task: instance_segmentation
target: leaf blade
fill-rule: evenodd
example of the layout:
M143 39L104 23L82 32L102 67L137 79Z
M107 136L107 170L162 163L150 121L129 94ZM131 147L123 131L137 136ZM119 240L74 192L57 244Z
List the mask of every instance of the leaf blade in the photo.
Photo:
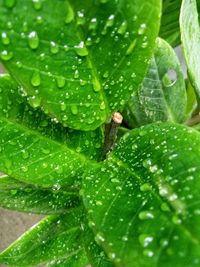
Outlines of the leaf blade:
M85 2L60 1L54 4L46 0L42 1L41 9L35 9L32 2L19 0L10 8L1 3L0 9L1 25L0 29L13 41L8 44L0 44L1 58L12 75L25 89L28 94L29 101L36 106L41 105L49 114L70 127L76 129L90 130L96 128L103 123L111 116L112 112L118 109L122 109L131 91L135 90L145 74L145 69L153 49L155 39L158 33L161 4L159 0L153 0L142 3L138 0L131 3L127 0L121 0L112 4L108 1L107 3L92 0ZM118 43L112 42L110 35L115 25L120 28L115 34ZM20 16L27 13L28 9L30 14L25 25L21 24ZM137 77L133 86L129 81L128 77L132 74L135 70ZM8 17L12 24L12 32L6 24ZM133 69L126 65L129 61L134 62ZM20 29L24 29L24 34L22 39L19 33ZM71 15L70 22L66 24L65 18ZM92 45L84 46L91 37ZM6 58L7 53L13 53L13 58ZM148 43L143 41L144 32L148 39ZM105 74L105 69L109 65L109 75ZM50 10L56 14L56 18L52 18ZM61 111L63 101L66 109ZM119 38L125 34L127 32L127 38ZM35 17L43 19L35 22ZM105 56L104 46L108 52ZM131 20L135 15L135 21ZM131 29L137 29L137 33ZM58 89L59 83L62 88ZM116 68L112 70L115 63ZM141 45L144 49L141 52Z
M178 125L166 123L157 123L134 130L125 136L107 160L95 170L88 172L84 181L84 203L89 213L89 217L93 224L92 228L99 243L105 250L116 266L136 266L140 267L161 265L165 267L175 264L179 266L192 266L200 260L199 248L200 244L200 234L197 225L200 218L197 214L199 199L199 151L200 136L197 131ZM188 189L191 193L185 193Z

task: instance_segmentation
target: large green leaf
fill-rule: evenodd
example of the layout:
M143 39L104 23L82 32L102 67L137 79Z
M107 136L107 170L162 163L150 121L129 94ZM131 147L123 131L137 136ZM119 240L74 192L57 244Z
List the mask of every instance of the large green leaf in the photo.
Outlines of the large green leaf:
M9 177L5 176L0 178L0 206L8 209L26 212L46 214L54 214L65 213L69 211L69 209L80 204L78 193L74 192L68 192L63 188L56 188L56 187L48 189L44 189L24 183L18 181Z
M80 227L82 219L81 217L83 212L82 209L76 209L65 215L56 216L56 215L49 216L40 222L23 235L1 254L0 255L0 262L6 264L10 266L18 267L29 266L35 266L40 263L45 263L54 260L64 260L70 257L79 253L82 249L79 240L81 236L81 229Z
M0 75L0 115L5 116L13 121L23 125L33 130L37 131L41 134L47 137L66 145L76 151L76 152L85 154L88 158L93 159L99 160L101 156L102 147L104 138L103 127L100 127L94 131L86 131L88 132L74 130L64 127L56 121L52 121L47 115L37 108L33 108L26 103L25 99L20 96L19 93L24 94L24 90L15 83L10 76L6 74L7 75Z
M158 266L167 267L171 266L184 267L190 267L199 266L200 262L200 210L199 206L200 200L200 173L199 169L200 163L200 133L184 126L167 123L157 123L133 130L125 136L106 161L86 174L84 182L84 202L88 212L90 223L96 237L116 266L127 267L137 267Z
M0 57L7 69L25 90L28 95L29 102L36 106L41 106L49 114L71 128L87 130L96 128L108 119L114 111L122 109L131 92L135 91L141 82L145 73L149 59L152 53L155 39L158 33L161 8L161 0L142 1L138 0L122 0L112 1L96 0L80 1L62 0L58 1L44 0L33 1L29 0L18 0L14 1L0 1L0 29L2 36L0 44ZM131 76L135 78L133 83Z
M199 72L200 52L199 54L200 48L200 29L199 25L198 16L197 5L195 0L183 0L182 3L180 18L181 37L183 48L185 58L188 69L189 76L191 80L192 85L193 85L199 100L200 96L200 77Z
M131 98L124 113L126 122L132 127L147 124L153 122L162 121L183 122L185 118L186 108L187 103L185 83L184 78L179 61L174 51L168 43L158 37L156 44L154 55L152 59L147 73L142 84L137 91Z

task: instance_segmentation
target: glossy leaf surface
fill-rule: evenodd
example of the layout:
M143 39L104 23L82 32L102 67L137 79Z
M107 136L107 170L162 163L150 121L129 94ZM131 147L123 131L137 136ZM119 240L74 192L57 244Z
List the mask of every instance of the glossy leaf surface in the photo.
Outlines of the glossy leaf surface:
M30 129L35 130L41 134L62 144L64 144L76 151L78 153L83 153L87 157L91 159L99 160L101 156L101 152L104 138L103 127L99 127L99 128L93 131L86 131L88 132L73 130L65 127L56 121L49 118L49 116L37 108L33 108L27 104L26 100L21 96L19 94L20 92L23 96L25 93L23 88L18 86L14 81L9 75L5 74L0 76L0 114L10 119L14 122L21 124Z
M0 1L0 30L2 34L0 45L1 60L12 75L23 87L28 95L29 102L34 106L41 106L49 114L71 128L86 130L95 129L109 118L114 110L122 110L125 102L142 81L150 57L153 50L155 39L158 33L161 8L161 0L151 0L142 2L138 0L131 1L129 0L107 1L102 0L74 1L61 0L56 2L49 0L30 1L17 0L11 1ZM131 76L135 78L133 83Z
M142 84L136 93L132 96L124 113L128 125L132 127L146 124L158 121L167 121L178 122L180 123L184 121L185 117L187 101L186 96L186 91L184 78L179 61L174 51L170 45L162 39L158 38L156 44L154 55L152 59L147 73Z
M64 260L76 254L83 248L79 245L79 241L81 234L80 226L81 222L81 212L79 208L78 210L74 210L70 213L65 215L56 216L56 215L49 216L44 219L32 228L22 236L0 255L0 262L6 264L10 266L20 267L27 266L35 266L40 263L50 262L49 261L62 259Z
M68 192L63 188L58 188L54 187L49 189L44 189L24 183L18 181L9 177L5 176L0 178L0 206L5 208L18 211L35 213L42 214L54 214L65 213L69 211L69 209L80 204L78 193Z
M200 53L199 55L200 47L200 28L198 18L198 13L196 0L183 0L182 3L180 18L181 37L183 48L185 59L188 69L188 73L192 84L195 90L198 97L198 101L199 101L200 95L200 78L199 71Z
M127 134L102 165L86 174L84 182L84 202L87 209L91 226L99 243L105 250L116 266L127 267L135 267L158 266L167 267L171 266L186 267L198 266L200 262L200 233L199 228L200 218L199 214L200 188L200 133L180 125L165 123L157 123L134 130Z

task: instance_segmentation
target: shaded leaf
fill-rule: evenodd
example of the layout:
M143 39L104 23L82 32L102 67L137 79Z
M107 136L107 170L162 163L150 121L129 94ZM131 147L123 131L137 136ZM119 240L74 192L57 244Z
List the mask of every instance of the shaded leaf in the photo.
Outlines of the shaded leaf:
M28 95L29 102L34 106L40 106L50 115L72 128L86 130L95 129L109 118L114 110L122 110L126 100L141 82L145 73L149 59L152 53L155 39L158 33L161 8L161 0L155 0L143 1L137 0L101 1L103 0L73 1L62 0L56 1L43 0L38 3L30 0L17 0L9 4L3 1L0 2L0 30L2 34L2 39L0 43L0 57L7 69L25 90ZM129 78L134 75L134 82ZM26 17L26 22L22 18Z
M199 225L200 221L199 210L200 197L199 192L200 185L199 181L200 175L199 171L200 161L200 133L184 126L167 123L156 123L136 129L125 135L106 161L86 174L84 181L84 202L87 209L92 228L99 243L105 250L116 266L127 267L135 267L158 266L167 267L171 266L186 267L198 266L200 262L200 238Z
M81 231L80 229L82 209L76 209L65 215L53 215L47 217L32 228L23 235L8 248L0 254L0 262L6 264L10 266L20 267L27 266L34 266L40 263L44 263L53 260L62 259L64 260L70 257L79 253L82 249L79 243L79 239L81 235Z
M181 37L185 59L188 68L188 72L191 82L191 83L195 90L199 101L200 95L200 78L199 71L200 53L199 55L200 47L200 29L199 25L198 16L197 5L195 0L183 0L182 3L180 18Z
M79 200L78 193L68 192L63 188L56 188L56 187L48 189L44 189L31 185L23 183L9 177L5 176L0 178L0 206L6 208L13 210L27 212L43 214L54 214L65 213L69 211L69 209L80 204Z
M152 59L147 73L142 84L137 91L131 98L124 113L125 119L128 125L132 127L138 126L158 121L162 121L183 122L185 118L186 108L187 103L184 77L181 68L181 66L174 51L168 43L158 37L156 44L154 55Z
M99 160L101 156L101 152L104 138L103 127L100 127L94 131L86 131L88 132L74 130L64 127L56 121L52 120L44 113L40 109L32 107L26 103L25 99L20 96L19 93L24 94L24 89L16 84L9 75L0 75L0 114L7 117L13 121L23 125L29 128L37 131L41 134L49 138L57 141L68 146L77 152L85 154L89 158Z
M180 0L175 0L177 1L171 0L164 0L163 3L163 11L159 36L166 40L166 41L174 47L180 44L180 36L179 19L181 4L182 1Z

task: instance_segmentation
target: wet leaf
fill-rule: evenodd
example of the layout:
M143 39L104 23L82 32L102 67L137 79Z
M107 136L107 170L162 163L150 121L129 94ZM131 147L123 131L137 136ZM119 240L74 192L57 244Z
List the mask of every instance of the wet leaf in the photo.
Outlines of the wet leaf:
M156 44L154 55L152 59L147 73L142 84L139 89L131 98L124 113L125 120L129 126L134 127L158 121L162 121L183 122L185 118L186 108L187 103L184 77L181 68L181 66L175 53L169 44L158 37Z
M90 267L92 266L88 264L88 259L85 253L85 252L84 248L80 248L82 249L78 250L72 255L65 259L54 261L46 265L46 267L57 267L55 266L64 267L68 267L66 266L73 267Z
M54 214L65 213L69 211L69 209L80 204L78 193L74 192L69 192L64 188L58 188L54 187L49 189L45 189L41 188L35 186L20 182L10 177L5 176L0 178L0 206L5 208L18 211L35 213L42 214Z
M35 130L41 134L62 144L64 144L76 151L78 153L82 153L87 157L91 159L99 160L101 156L102 147L104 139L103 127L99 127L99 128L93 131L79 131L70 129L63 126L55 120L50 119L48 115L47 115L38 108L33 108L25 102L27 101L18 93L25 94L23 87L19 87L9 75L5 74L0 76L0 114L10 119L14 122L21 124L30 129Z
M84 232L84 243L85 249L87 253L89 259L92 266L93 267L113 267L113 266L112 262L108 259L105 253L95 241L94 239L94 235L91 230L87 227L86 228ZM89 222L89 226L91 223L92 222Z
M0 78L1 99L0 97L0 147L1 153L0 170L16 179L29 183L40 185L45 187L49 187L53 186L58 187L64 184L68 186L76 187L79 179L84 170L84 166L88 158L79 152L85 152L90 157L99 157L100 155L103 136L101 128L93 132L84 133L76 131L74 132L53 123L42 113L31 108L16 95L16 88L8 76L4 76Z
M40 263L46 263L53 260L64 260L78 254L82 249L79 241L81 234L80 226L82 218L81 219L82 210L76 209L65 215L55 215L49 216L44 219L36 225L23 235L8 248L0 254L0 262L6 264L10 266L20 267L27 266L35 266Z
M136 0L102 1L104 0L72 1L63 0L55 2L47 0L31 1L16 0L9 4L5 1L0 1L0 30L2 34L0 45L0 57L7 69L25 90L29 101L35 107L40 106L50 115L71 128L86 130L95 129L107 120L114 111L123 109L125 102L133 91L135 91L142 80L146 70L148 62L153 50L155 39L158 33L161 8L161 0L155 0L144 1ZM134 76L134 82L129 78Z
M195 90L198 97L198 101L199 101L200 95L200 78L199 71L200 53L199 55L200 47L200 29L199 25L198 16L197 5L195 0L183 0L182 3L180 18L181 37L183 48L186 63L188 68L188 72L191 82L191 83Z
M158 266L167 267L171 266L186 267L200 266L200 233L199 229L200 217L199 203L200 199L199 167L200 163L200 133L184 126L167 123L156 123L136 129L125 135L106 161L86 174L84 181L84 202L88 212L91 227L96 235L96 240L105 250L116 266L125 267L135 267Z

